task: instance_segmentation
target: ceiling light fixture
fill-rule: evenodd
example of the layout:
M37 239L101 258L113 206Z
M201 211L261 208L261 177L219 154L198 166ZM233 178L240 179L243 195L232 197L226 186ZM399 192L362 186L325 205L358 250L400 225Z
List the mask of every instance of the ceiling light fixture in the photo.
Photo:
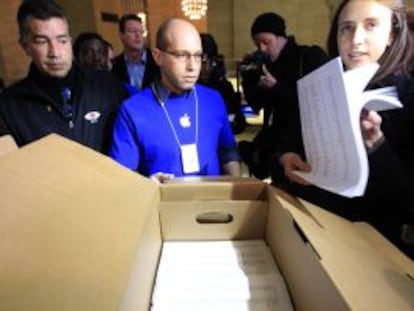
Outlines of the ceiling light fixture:
M207 0L182 0L181 4L182 10L185 16L187 16L189 19L194 20L201 19L206 13L208 7L207 2Z

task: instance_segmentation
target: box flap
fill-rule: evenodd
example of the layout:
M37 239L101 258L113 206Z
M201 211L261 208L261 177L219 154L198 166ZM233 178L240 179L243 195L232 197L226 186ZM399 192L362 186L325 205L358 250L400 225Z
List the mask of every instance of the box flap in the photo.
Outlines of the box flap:
M192 177L176 178L161 186L161 199L163 202L168 201L180 201L203 200L266 200L266 184L254 178L248 178L224 176L219 177Z
M11 151L17 150L18 148L18 147L15 141L11 135L0 136L0 156L1 156Z
M227 240L250 239L264 239L264 234L268 208L267 202L261 201L239 201L235 200L227 201L215 201L202 201L164 202L160 204L160 216L163 240L166 241L189 240Z
M380 248L372 239L379 239L381 245L384 238L378 234L375 238L371 235L369 239L363 234L359 226L316 206L304 201L295 199L278 189L274 189L280 202L292 216L303 236L314 250L315 255L319 257L320 262L332 280L351 308L355 310L414 310L414 282L401 267L384 252L384 248Z
M122 167L110 159L78 144L55 135L51 135L2 157L0 163L0 234L2 238L0 245L0 310L116 310L126 290L141 234L148 223L147 215L154 219L155 204L159 203L159 190L153 182Z
M357 222L353 225L363 234L365 238L369 239L372 244L381 252L389 257L393 261L398 265L414 280L414 265L412 260L403 253L395 246L381 235L377 230L367 223L363 222Z

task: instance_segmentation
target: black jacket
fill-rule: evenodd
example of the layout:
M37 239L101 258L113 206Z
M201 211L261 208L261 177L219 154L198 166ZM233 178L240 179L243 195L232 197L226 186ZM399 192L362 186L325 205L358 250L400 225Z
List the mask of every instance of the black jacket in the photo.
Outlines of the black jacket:
M51 133L56 133L101 152L106 152L110 143L112 132L112 122L118 107L127 95L123 85L110 73L102 71L94 71L81 68L74 64L69 74L71 78L65 84L64 80L44 78L32 64L28 76L22 80L4 90L0 95L0 135L11 134L19 146L27 144ZM67 97L65 106L61 94L61 87L67 84L70 91Z
M406 243L402 237L402 229L404 224L414 225L414 198L413 194L414 186L414 146L411 140L414 134L414 81L406 76L401 75L397 76L390 76L374 87L396 85L400 100L403 105L403 109L396 109L381 112L382 122L381 127L386 140L376 149L368 154L369 166L369 177L367 187L364 195L360 197L348 198L329 192L315 186L303 186L293 183L283 183L283 172L279 173L273 180L275 184L304 199L353 221L365 221L371 224L386 237L414 260L414 246Z
M155 62L149 49L146 49L147 53L147 61L143 78L142 89L150 85L155 79L159 74L159 68ZM122 53L113 59L113 66L112 71L122 82L126 83L130 83L130 80L126 66L124 53Z
M302 138L297 88L297 80L325 63L328 59L326 53L319 46L306 46L297 44L294 37L290 36L275 62L266 63L267 70L274 76L277 81L276 85L270 89L265 89L258 86L259 79L262 74L261 65L253 66L259 70L242 72L242 84L245 97L247 101L255 110L264 109L264 117L263 126L254 139L252 146L246 145L239 148L248 150L241 152L243 160L247 163L251 171L256 177L264 178L272 173L270 169L279 171L281 167L273 168L273 159L278 154L286 150L294 151L303 154ZM251 152L258 155L250 156Z

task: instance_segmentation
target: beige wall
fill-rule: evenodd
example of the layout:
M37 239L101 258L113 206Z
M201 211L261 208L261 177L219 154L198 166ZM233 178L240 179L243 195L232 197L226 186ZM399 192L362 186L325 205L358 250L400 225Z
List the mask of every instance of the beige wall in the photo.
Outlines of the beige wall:
M2 12L2 17L0 20L0 77L5 81L6 85L17 80L27 72L29 61L18 42L18 29L16 21L16 14L19 3L19 1L9 0L2 0L0 3L0 12Z
M103 12L119 15L122 13L121 8L120 1L114 0L85 0L81 1L65 0L57 0L58 3L64 8L71 26L71 33L74 40L81 32L88 31L98 32L107 40L113 44L116 51L121 51L121 44L119 41L117 23L112 22L102 21L101 14Z
M218 0L209 0L209 6L208 29L215 37L219 45L220 50L225 56L227 65L232 73L236 60L240 59L245 53L254 49L254 46L250 36L250 27L256 16L264 12L272 11L277 13L285 18L287 27L287 33L295 36L299 43L308 44L318 44L324 48L325 44L325 38L329 24L330 18L330 8L329 1L292 0L288 1L251 0L232 0L228 1Z
M116 14L120 16L123 12L119 1L107 0L93 0L93 8L96 31L102 35L105 39L111 43L114 47L115 52L120 52L122 49L122 45L119 39L118 30L118 23L105 21L102 21L101 14L103 12Z

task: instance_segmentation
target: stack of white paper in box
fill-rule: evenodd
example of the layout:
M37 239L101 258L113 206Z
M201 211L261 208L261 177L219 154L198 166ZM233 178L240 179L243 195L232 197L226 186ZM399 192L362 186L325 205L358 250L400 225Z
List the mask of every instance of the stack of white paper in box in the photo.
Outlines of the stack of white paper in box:
M265 310L293 310L289 296L283 279L274 261L269 249L263 240L252 240L248 241L214 241L192 242L164 242L158 271L152 299L152 311L167 310L178 310L182 311L189 310L235 310L239 311L248 310L260 311Z

